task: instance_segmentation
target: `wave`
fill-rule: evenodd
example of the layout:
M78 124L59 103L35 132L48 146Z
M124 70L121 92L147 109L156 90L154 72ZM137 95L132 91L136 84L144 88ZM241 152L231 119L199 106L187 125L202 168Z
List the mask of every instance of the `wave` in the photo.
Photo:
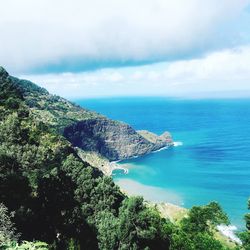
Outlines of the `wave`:
M166 147L163 147L159 149L152 152L152 153L156 153L167 149L170 147L168 146L164 146Z
M173 142L173 146L176 147L184 145L183 144L183 142L179 141L175 142Z

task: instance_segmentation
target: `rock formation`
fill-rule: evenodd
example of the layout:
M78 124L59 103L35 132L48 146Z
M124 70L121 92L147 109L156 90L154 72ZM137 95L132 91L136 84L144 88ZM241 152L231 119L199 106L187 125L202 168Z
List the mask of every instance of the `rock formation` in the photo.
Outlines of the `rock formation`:
M99 153L107 158L112 161L126 159L137 156L140 156L151 152L167 146L171 146L173 142L169 134L170 133L165 133L161 136L158 136L152 133L148 132L139 133L135 131L132 127L124 123L119 122L105 118L94 118L96 119L91 119L80 121L69 126L64 129L64 136L75 146L88 151L94 151ZM149 133L153 139L151 140L146 138Z

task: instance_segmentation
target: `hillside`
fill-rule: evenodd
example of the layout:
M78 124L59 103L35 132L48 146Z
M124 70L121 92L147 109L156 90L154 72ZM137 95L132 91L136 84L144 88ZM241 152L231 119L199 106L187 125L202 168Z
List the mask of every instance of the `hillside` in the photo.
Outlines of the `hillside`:
M30 108L31 115L35 120L46 123L49 126L54 130L62 134L75 146L87 151L93 151L98 153L110 160L120 160L142 155L152 152L166 146L171 146L173 142L170 135L166 136L159 136L155 135L155 141L151 141L141 133L137 133L134 129L127 124L109 119L100 114L83 108L61 97L49 94L45 89L41 88L29 81L16 78L8 75L8 74L2 67L1 71L19 88L23 96L25 104Z
M228 218L217 203L213 202L203 207L195 207L185 213L185 218L178 218L177 222L161 215L156 206L149 205L140 197L127 197L114 183L112 179L82 160L78 155L75 147L59 133L62 117L57 118L60 124L55 123L52 125L41 117L39 118L33 113L37 108L32 107L27 101L30 94L39 96L40 102L46 105L42 95L50 98L48 92L27 81L21 81L8 75L6 71L0 68L0 249L101 249L106 250L121 249L149 249L156 250L167 249L176 250L180 249L191 250L222 250L230 249L214 237L214 231L217 225L222 223L229 224ZM82 116L85 111L79 108L81 113L75 115ZM76 111L77 107L70 103L72 109ZM98 113L95 118L102 119ZM64 109L66 115L70 110ZM25 239L30 242L22 243ZM169 211L167 216L172 216Z

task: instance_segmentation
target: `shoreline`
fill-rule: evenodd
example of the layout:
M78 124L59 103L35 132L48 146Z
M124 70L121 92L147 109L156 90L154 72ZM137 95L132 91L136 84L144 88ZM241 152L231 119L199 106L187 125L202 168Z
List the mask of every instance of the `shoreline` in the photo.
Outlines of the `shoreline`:
M112 172L115 170L123 170L125 175L129 173L129 169L121 166L122 165L118 165L120 164L118 163L126 160L130 160L145 156L146 155L147 155L159 152L165 150L166 150L172 147L178 147L183 145L183 142L179 141L174 142L173 140L173 143L169 145L165 146L162 147L162 148L155 150L151 152L149 152L143 155L140 155L134 156L130 158L121 160L113 161L109 162L110 164L110 170L108 175L111 176L114 174Z
M179 146L183 144L177 144L176 145L174 141L173 144L172 144L165 146L164 146L159 149L146 153L142 155L138 155L131 157L127 159L120 160L108 162L110 163L110 170L108 175L110 176L114 175L111 173L115 170L123 170L125 175L129 173L129 169L121 166L120 164L119 166L119 162L125 161L126 160L130 160L145 156L151 154L159 152L165 150L170 149L168 148ZM178 142L176 142L176 143L180 143Z
M113 172L115 170L123 170L124 175L125 174L128 174L129 173L129 169L121 166L122 165L117 164L117 162L110 162L110 176L114 175Z
M172 192L164 189L152 186L145 185L133 180L129 179L118 179L115 183L119 186L123 193L129 196L141 196L144 198L145 202L148 206L155 207L160 213L161 217L168 219L173 223L178 223L182 219L189 215L188 214L189 209L184 207L183 206L181 200L178 200L178 196L174 196ZM236 233L240 230L234 225L230 224L231 225L217 225L214 229L214 233L218 238L220 240L231 246L234 245L241 245L242 243ZM158 197L154 197L157 193Z
M178 223L184 218L188 216L189 209L182 206L178 204L180 202L171 201L171 193L165 190L166 193L162 193L162 188L153 187L141 184L138 182L127 179L126 187L123 180L121 183L120 181L116 182L116 186L117 184L125 195L130 196L143 196L145 203L150 207L155 207L159 212L162 217L169 220L173 223ZM239 245L239 247L242 243L236 233L240 230L234 225L230 224L231 225L217 225L213 230L215 236L217 240L221 241L231 247ZM159 193L158 199L154 200L149 197L151 190L154 194ZM144 187L147 195L140 193L142 187ZM168 197L168 201L163 201L164 197Z
M102 171L104 175L111 176L113 175L113 171L116 170L121 170L125 173L123 174L127 174L129 173L129 169L120 165L122 164L118 163L126 160L130 160L135 159L139 157L144 157L142 156L148 155L152 153L156 153L170 148L178 146L183 144L177 144L180 142L173 142L173 141L155 150L146 153L142 155L136 155L132 157L125 159L113 161L108 160L107 158L94 151L85 151L78 147L75 147L76 151L78 155L82 160L87 162L92 166L97 168L101 171Z
M183 206L183 202L181 202L180 197L173 192L156 187L152 186L144 185L130 179L119 179L124 181L129 180L129 185L125 184L121 185L120 181L115 182L126 195L131 196L142 195L149 206L155 206L163 217L168 219L174 223L179 221L185 216L187 216L188 209ZM129 174L129 169L118 163L122 161L113 161L111 162L107 159L96 153L83 151L77 147L78 156L93 166L96 167L106 175L112 177L113 170L122 170L124 174ZM241 244L239 238L235 235L233 231L237 231L237 227L233 225L229 225L229 228L221 228L216 227L217 233L227 241L231 242L233 244ZM171 146L166 146L158 150L154 151L150 153L155 153L159 151L168 149ZM177 145L171 145L174 146L182 146L177 141ZM167 197L168 199L164 201L164 197ZM158 197L154 197L156 193Z
M121 170L125 173L123 174L128 174L129 170L118 163L118 161L113 161L111 162L106 158L95 152L91 151L84 151L79 148L76 147L75 149L76 149L78 155L82 160L87 162L88 163L92 166L99 169L103 174L108 176L112 176L112 172L115 170Z

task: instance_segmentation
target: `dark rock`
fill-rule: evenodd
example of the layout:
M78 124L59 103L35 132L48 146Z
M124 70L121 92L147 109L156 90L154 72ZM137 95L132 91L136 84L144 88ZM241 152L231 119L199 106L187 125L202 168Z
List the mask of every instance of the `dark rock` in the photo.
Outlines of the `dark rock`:
M159 139L154 142L149 141L144 137L138 133L131 127L127 124L104 118L97 118L93 119L90 119L78 122L65 128L64 132L64 136L75 146L80 148L84 150L93 151L97 152L106 157L110 160L120 160L142 155L146 154L166 146L170 146L172 143L169 133L161 135L163 136L156 137Z

